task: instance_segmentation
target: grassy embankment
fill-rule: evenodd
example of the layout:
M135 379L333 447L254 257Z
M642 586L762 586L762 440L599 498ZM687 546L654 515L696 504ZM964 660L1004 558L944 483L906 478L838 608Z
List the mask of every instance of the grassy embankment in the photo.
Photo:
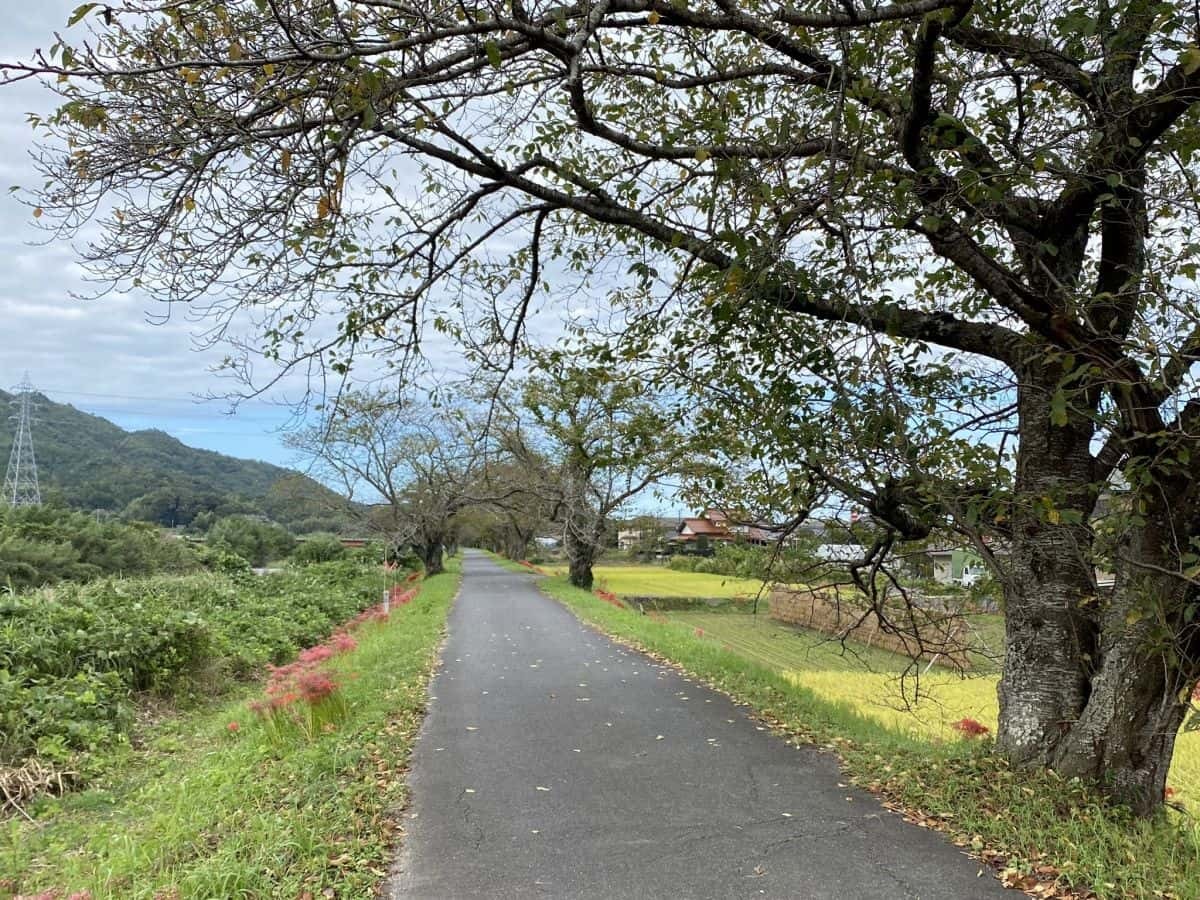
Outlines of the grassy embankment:
M935 670L920 685L928 695L911 709L903 708L896 674L905 666L892 655L863 648L853 657L826 639L732 613L688 612L646 617L616 608L556 577L540 581L542 589L606 632L673 661L753 707L782 732L837 750L849 775L922 823L948 832L952 840L997 864L1007 883L1041 887L1051 897L1050 886L1094 890L1099 898L1200 897L1200 831L1190 818L1172 814L1150 822L1133 819L1126 811L1109 807L1080 784L1043 774L1016 773L988 752L988 742L959 740L948 724L968 716L995 728L995 673L963 680ZM1184 735L1171 781L1183 796L1200 797L1197 735ZM994 640L995 622L982 623ZM633 566L625 577L638 577Z
M144 749L122 751L88 789L58 798L43 798L29 807L34 823L16 817L0 824L0 894L89 891L92 898L370 897L385 874L397 829L388 815L404 804L406 759L424 711L427 683L459 576L456 570L425 581L413 602L394 609L388 621L368 621L352 633L357 646L321 665L338 687L312 734L253 713L249 704L262 696L262 685L192 713L171 717L149 731Z

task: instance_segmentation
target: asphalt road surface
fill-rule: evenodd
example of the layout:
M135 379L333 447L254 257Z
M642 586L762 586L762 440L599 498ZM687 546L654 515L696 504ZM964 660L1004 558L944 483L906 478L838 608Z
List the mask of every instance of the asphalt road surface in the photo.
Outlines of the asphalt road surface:
M831 755L795 747L763 730L734 702L598 635L537 590L529 576L507 572L483 555L467 551L462 592L451 614L442 667L431 685L431 709L415 748L403 848L388 889L391 898L858 898L943 900L1016 896L936 833L913 826L882 809L870 795L846 786Z

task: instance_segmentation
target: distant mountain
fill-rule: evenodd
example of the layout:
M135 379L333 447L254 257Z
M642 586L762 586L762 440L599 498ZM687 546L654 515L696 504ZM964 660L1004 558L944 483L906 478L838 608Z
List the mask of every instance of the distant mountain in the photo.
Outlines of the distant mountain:
M101 509L171 525L187 525L198 513L260 513L300 530L321 530L345 523L345 499L313 479L282 467L190 447L161 430L126 431L107 420L38 395L33 437L43 496L57 496L69 505L88 510ZM6 465L15 434L8 417L12 395L0 390L0 466Z

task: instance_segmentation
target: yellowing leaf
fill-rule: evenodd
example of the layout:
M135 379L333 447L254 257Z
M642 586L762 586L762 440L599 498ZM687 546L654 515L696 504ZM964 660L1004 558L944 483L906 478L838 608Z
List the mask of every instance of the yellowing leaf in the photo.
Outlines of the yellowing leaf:
M1182 67L1185 74L1190 75L1200 68L1200 48L1193 46L1187 49L1180 57L1179 62Z
M698 148L695 153L695 157L698 162L703 163L710 158L710 152L703 148Z
M1052 508L1047 511L1047 521L1051 524L1057 525L1061 523L1062 519L1061 512L1056 508Z
M318 219L322 219L328 216L330 209L330 204L327 196L323 196L318 200L317 209L317 215Z
M195 203L194 198L190 197L184 197L183 204L186 211L191 212L195 209Z
M273 76L275 69L275 65L271 63L267 63L263 65L263 70L265 74L269 77Z
M35 218L39 218L43 215L44 211L42 207L36 207L33 211L33 215Z
M292 151L289 149L283 149L281 156L281 167L283 172L285 173L289 171L291 165L292 155Z
M647 19L650 25L656 25L660 22L661 18L660 14L656 11L651 11L648 15Z

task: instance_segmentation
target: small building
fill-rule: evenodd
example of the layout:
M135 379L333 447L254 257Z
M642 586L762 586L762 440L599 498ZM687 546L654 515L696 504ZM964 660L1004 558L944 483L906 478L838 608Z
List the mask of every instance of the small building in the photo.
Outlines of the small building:
M962 548L935 548L925 552L932 565L932 579L941 584L957 584L969 586L987 574L987 569L982 559L975 552Z
M693 547L710 546L715 543L744 543L760 546L767 546L779 542L783 533L768 523L760 521L745 521L732 517L722 509L708 507L695 517L686 517L680 520L669 542L678 549L687 550Z
M624 527L619 528L617 534L617 548L622 551L651 550L658 550L675 536L678 519L646 516L642 516L626 523Z

